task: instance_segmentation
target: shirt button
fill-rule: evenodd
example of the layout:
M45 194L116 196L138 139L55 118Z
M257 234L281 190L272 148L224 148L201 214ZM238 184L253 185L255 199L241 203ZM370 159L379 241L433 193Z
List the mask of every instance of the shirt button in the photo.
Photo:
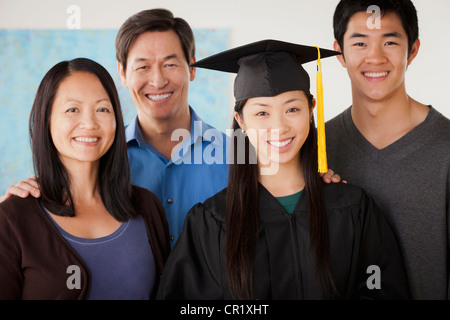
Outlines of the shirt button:
M170 168L174 165L172 164L170 164L166 167Z
M173 199L169 198L168 197L167 201L170 205L171 204L174 202Z
M170 235L170 239L169 237L170 241L172 241L174 240L174 236L172 235Z

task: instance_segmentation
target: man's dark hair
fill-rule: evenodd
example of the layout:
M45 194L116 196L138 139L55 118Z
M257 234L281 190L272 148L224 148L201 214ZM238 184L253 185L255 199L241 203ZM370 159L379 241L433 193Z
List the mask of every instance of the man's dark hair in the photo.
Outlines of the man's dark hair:
M399 17L402 23L404 29L408 37L408 52L411 52L413 45L419 36L417 12L413 4L410 0L341 0L337 6L334 15L333 20L334 36L342 51L343 51L344 34L346 33L349 21L353 15L359 12L366 12L369 6L375 5L379 7L381 11L381 17L388 13L396 13Z
M137 37L146 32L152 32L157 31L162 32L172 30L177 34L181 44L183 52L187 61L188 65L192 63L191 59L195 56L195 41L193 31L187 22L183 18L174 17L171 11L164 9L152 9L142 11L128 18L120 28L115 40L116 54L117 61L122 64L124 72L126 74L127 61L129 50L133 42Z

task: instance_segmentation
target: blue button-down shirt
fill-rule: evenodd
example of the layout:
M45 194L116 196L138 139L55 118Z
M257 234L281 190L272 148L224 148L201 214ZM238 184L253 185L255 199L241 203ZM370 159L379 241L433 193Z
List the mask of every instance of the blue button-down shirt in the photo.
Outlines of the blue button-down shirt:
M175 244L181 231L187 213L196 203L203 202L227 186L228 176L228 148L229 140L228 136L202 121L190 107L191 121L191 132L182 129L176 130L174 140L183 141L171 159L167 159L151 145L144 140L137 117L126 127L126 134L128 154L130 164L132 184L143 187L153 192L161 201L164 207L169 226L171 237L171 246ZM183 140L178 139L183 136Z

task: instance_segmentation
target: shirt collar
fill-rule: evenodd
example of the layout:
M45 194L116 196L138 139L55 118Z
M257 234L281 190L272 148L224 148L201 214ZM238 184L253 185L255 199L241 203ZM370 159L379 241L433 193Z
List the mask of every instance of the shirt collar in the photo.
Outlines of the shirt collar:
M190 143L192 144L196 143L198 139L200 139L205 136L205 132L208 130L213 130L215 134L214 135L214 140L210 143L223 147L223 136L220 131L216 129L210 125L202 121L202 120L190 106L189 108L191 117L191 121L190 134L191 139ZM133 140L136 140L140 147L146 144L146 141L144 140L142 132L140 128L138 120L138 116L134 116L136 117L127 125L125 130L126 136L126 142L128 143ZM208 141L212 136L208 135L206 137Z
M138 120L138 116L136 115L132 121L126 126L125 130L126 138L126 142L128 143L131 141L136 140L140 147L141 146L145 143L139 124Z
M223 136L221 132L215 128L205 122L198 116L194 110L190 106L191 120L191 126L190 130L191 136L191 143L194 144L198 139L203 138L203 140L214 140L210 143L223 147ZM210 133L214 133L214 139L211 139L211 135L207 134L207 130Z

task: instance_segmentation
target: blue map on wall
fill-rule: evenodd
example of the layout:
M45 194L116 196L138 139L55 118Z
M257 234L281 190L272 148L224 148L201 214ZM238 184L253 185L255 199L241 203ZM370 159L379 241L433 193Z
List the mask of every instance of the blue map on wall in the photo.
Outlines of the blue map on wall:
M4 194L9 186L34 175L28 129L28 123L29 115L38 86L44 75L52 66L61 61L82 57L90 58L100 63L109 71L116 83L124 115L125 124L129 123L137 113L128 90L121 84L117 69L114 44L117 30L0 30L0 190L0 195ZM196 75L196 79L190 83L189 103L203 120L224 132L229 127L228 76L224 73L198 69ZM196 41L196 56L198 60L210 55L227 49L228 31L220 29L195 29L194 33Z

